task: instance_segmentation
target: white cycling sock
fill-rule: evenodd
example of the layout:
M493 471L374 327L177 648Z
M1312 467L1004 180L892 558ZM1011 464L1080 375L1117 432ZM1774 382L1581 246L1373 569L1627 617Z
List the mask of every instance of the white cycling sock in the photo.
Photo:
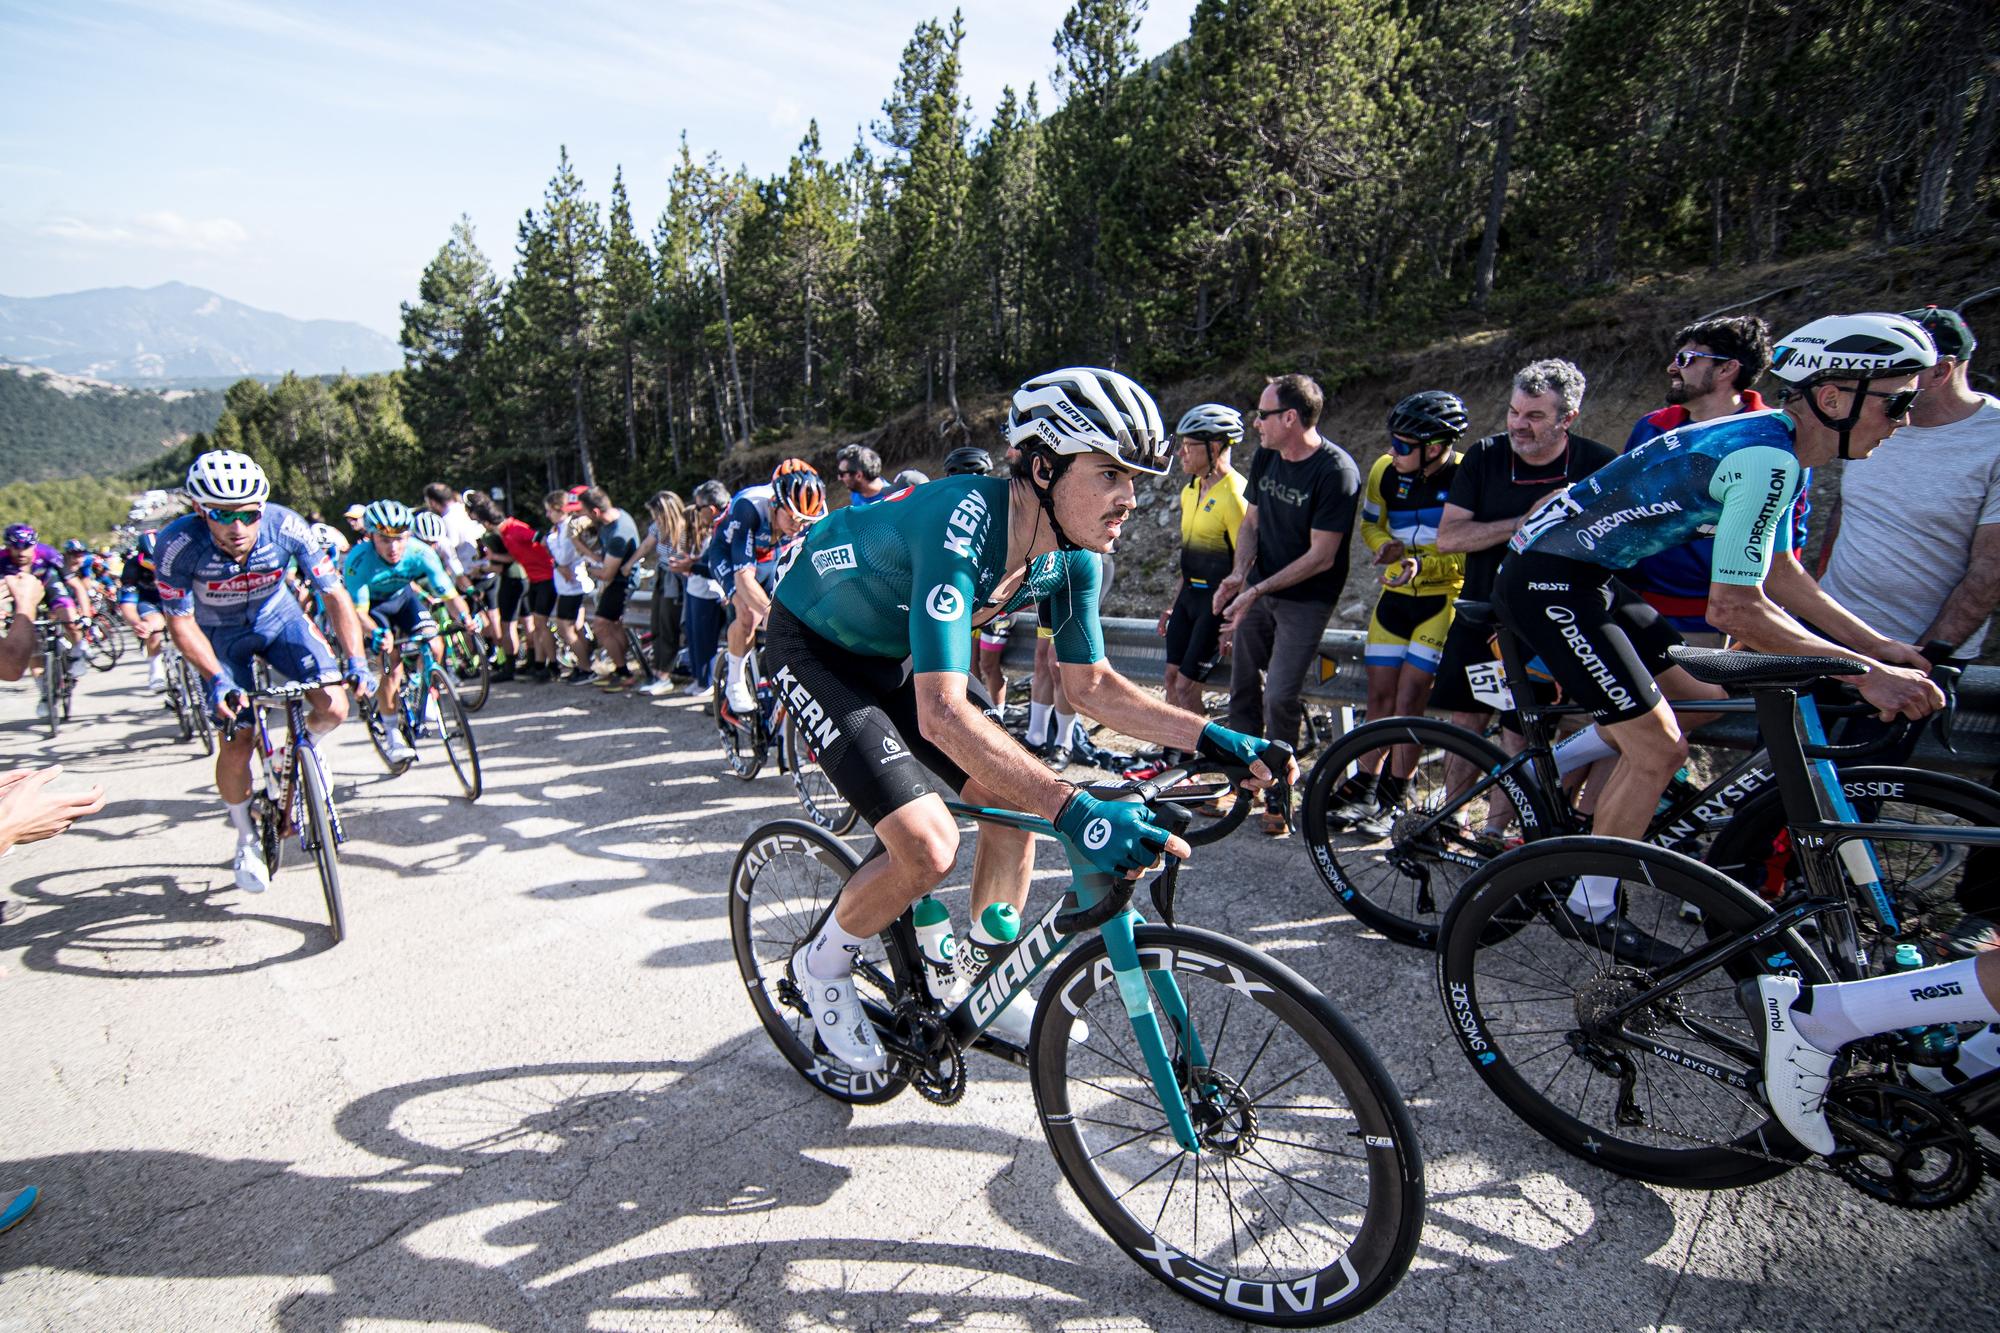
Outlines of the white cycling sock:
M322 739L331 734L340 723L336 720L329 720L317 723L309 714L306 726L309 733L316 739Z
M1792 1009L1798 1033L1820 1050L1830 1052L1864 1037L1897 1029L1946 1022L2000 1022L2000 1011L1988 1000L1975 973L1977 959L1963 959L1931 967L1849 982L1806 987Z
M1606 875L1586 875L1579 878L1568 899L1569 911L1594 924L1602 924L1617 913L1619 877Z
M1053 716L1055 725L1054 736L1056 745L1073 748L1076 740L1074 733L1077 722L1077 714L1071 713L1055 712Z
M226 812L240 839L245 841L254 839L256 835L249 814L250 802L246 800L239 803L225 803Z
M1038 746L1046 743L1052 710L1052 705L1031 701L1029 720L1026 736L1028 744Z
M1598 726L1593 724L1557 743L1552 751L1560 777L1602 759L1614 757L1619 753L1604 739Z
M746 655L726 654L726 688L733 688L743 685L745 676Z
M806 969L814 977L821 980L834 980L851 974L856 958L872 937L853 936L839 926L835 912L829 914L822 929L809 946L806 957Z

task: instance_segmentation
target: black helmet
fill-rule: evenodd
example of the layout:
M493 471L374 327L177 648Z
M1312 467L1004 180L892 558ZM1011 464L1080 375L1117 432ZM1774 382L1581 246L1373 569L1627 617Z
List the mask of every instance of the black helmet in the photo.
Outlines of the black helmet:
M1456 441L1465 431L1470 423L1467 411L1459 396L1445 391L1433 390L1413 394L1400 401L1389 413L1387 427L1389 433L1426 444Z
M980 447L967 445L952 450L944 459L944 472L946 476L967 475L987 475L992 471L992 458L988 451Z

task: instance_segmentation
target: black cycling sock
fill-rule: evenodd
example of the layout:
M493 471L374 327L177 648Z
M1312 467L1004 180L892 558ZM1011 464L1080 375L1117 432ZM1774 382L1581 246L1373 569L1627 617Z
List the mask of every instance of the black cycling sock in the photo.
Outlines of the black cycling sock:
M1383 808L1392 808L1400 803L1408 786L1408 779L1385 774L1379 776L1377 786L1378 803Z
M1345 800L1366 800L1374 797L1378 789L1381 774L1374 772L1357 772L1349 777L1342 787L1339 794Z

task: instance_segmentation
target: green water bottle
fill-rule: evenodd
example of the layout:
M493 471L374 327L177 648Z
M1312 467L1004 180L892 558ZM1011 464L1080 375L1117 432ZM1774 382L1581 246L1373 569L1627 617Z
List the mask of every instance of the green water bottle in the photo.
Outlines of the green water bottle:
M927 977L933 996L945 996L951 988L955 977L955 943L948 909L933 896L927 895L914 906L912 920L926 967Z
M1020 918L1017 909L1007 903L994 903L988 905L973 923L969 937L959 952L961 984L968 988L982 975L990 964L992 952L998 947L1013 942L1020 935Z

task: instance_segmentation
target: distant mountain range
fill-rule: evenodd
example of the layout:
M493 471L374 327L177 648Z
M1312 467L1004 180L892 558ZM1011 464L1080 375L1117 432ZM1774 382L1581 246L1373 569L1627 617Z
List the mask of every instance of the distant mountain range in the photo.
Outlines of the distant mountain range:
M403 363L399 346L362 324L327 320L299 320L247 306L200 288L171 281L153 288L105 288L36 298L0 297L0 358L68 374L134 385L223 384L244 376L275 376L291 370L305 376L346 371L358 374L396 369Z

